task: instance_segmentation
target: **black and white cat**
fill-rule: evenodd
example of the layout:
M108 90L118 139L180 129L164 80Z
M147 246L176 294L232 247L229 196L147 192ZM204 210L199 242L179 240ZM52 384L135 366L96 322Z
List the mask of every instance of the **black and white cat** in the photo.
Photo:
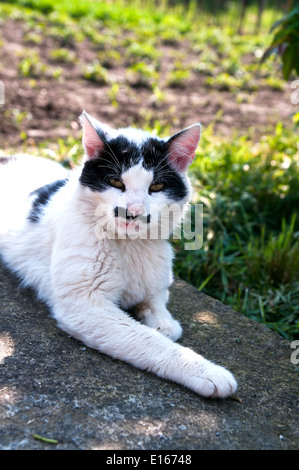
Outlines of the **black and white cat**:
M144 131L131 128L115 130L84 113L81 117L85 155L81 166L69 172L57 163L41 158L24 155L11 159L3 159L0 168L0 253L4 261L23 280L23 285L33 287L41 300L47 303L60 328L98 351L181 384L204 396L227 397L236 390L237 384L230 372L175 342L181 336L182 328L167 310L168 288L172 281L172 250L168 241L161 237L151 235L162 223L171 203L183 208L190 198L190 184L186 174L200 139L200 125L196 124L166 139L157 138ZM137 317L137 321L124 311L134 307Z

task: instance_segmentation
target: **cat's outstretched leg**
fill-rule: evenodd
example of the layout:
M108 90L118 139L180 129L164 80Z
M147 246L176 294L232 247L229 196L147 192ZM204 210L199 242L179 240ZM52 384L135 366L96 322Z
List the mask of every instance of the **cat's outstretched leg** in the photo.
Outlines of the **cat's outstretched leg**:
M111 302L101 298L93 305L86 303L86 299L73 299L69 296L64 296L56 299L53 310L54 316L63 330L82 341L87 345L115 358L122 360L136 367L152 372L161 377L181 384L201 395L207 397L227 397L236 390L237 384L232 374L222 367L212 363L190 349L177 344L153 329L131 318Z
M180 338L182 334L182 328L178 321L174 319L166 307L166 303L168 298L168 290L164 290L158 293L153 297L141 303L136 306L136 313L139 320L146 325L156 330L165 336L169 338L174 341Z

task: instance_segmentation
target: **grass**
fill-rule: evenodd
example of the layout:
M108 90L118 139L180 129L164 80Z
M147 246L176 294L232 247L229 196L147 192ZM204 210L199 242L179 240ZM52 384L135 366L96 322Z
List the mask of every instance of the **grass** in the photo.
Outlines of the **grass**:
M117 0L108 2L84 0L21 0L2 3L0 7L0 20L8 18L23 22L25 31L24 40L28 52L19 57L18 72L21 79L28 79L28 86L35 86L39 79L65 79L72 73L72 66L80 67L82 79L94 82L99 86L108 86L107 94L113 108L118 108L118 95L124 94L123 90L138 94L138 86L152 92L155 111L141 109L144 127L165 136L173 124L174 112L169 107L167 120L162 123L156 116L156 110L166 101L169 88L177 89L178 95L182 94L194 77L200 75L204 86L231 93L236 103L247 102L259 87L280 91L285 86L278 63L272 57L261 66L259 62L266 44L270 42L269 27L281 14L277 10L269 8L264 13L259 34L253 34L257 8L249 7L244 23L242 35L236 34L239 15L238 2L229 2L229 9L224 16L221 11L214 15L205 9L198 14L193 1L186 8L181 4L169 7L166 2ZM204 203L204 237L202 249L195 251L184 251L183 241L173 240L176 256L175 273L210 295L230 305L242 314L261 322L287 338L299 338L299 215L299 178L298 131L299 113L286 126L280 123L258 136L251 128L225 138L216 134L212 125L205 129L196 159L190 169L195 192L194 203ZM10 115L23 137L23 150L59 160L70 166L80 158L82 150L80 141L71 137L29 147L21 125L31 117L16 109ZM87 63L78 58L75 45L87 41L96 57ZM47 50L47 57L40 55L39 46L49 39L54 48ZM126 71L119 82L115 81L113 71L117 67L123 67ZM166 47L169 66L166 73L161 67ZM180 44L184 44L184 57L178 55ZM221 121L221 109L214 120ZM47 60L61 67L48 66Z
M235 137L233 140L216 137L211 127L204 134L201 146L191 170L192 178L197 191L194 202L204 204L204 240L202 248L194 252L186 252L183 248L184 241L175 241L176 253L175 271L177 275L187 280L208 294L221 300L249 317L262 322L288 339L299 336L299 219L297 215L299 202L299 159L297 133L299 128L287 129L280 123L256 143L250 134Z

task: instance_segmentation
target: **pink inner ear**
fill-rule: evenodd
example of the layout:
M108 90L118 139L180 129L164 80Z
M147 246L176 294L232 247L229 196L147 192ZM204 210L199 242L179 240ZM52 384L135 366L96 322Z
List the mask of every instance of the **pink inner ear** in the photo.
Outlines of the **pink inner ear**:
M185 171L191 163L195 156L195 152L199 141L201 132L201 128L199 124L196 124L192 126L171 137L169 144L169 158L174 167L179 171Z
M100 154L104 147L104 143L96 131L88 120L84 114L83 119L83 145L88 158L94 158L98 156Z

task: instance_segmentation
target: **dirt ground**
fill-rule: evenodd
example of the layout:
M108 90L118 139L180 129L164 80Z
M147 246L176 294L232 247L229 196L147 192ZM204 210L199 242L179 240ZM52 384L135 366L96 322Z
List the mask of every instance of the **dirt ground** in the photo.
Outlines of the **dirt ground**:
M80 136L78 117L84 108L90 114L115 127L133 125L150 127L159 121L163 126L168 125L173 132L200 120L204 128L214 121L216 133L228 134L235 128L245 133L252 126L260 136L268 127L279 121L288 121L295 109L290 100L292 90L287 83L284 90L276 91L266 87L261 87L256 91L247 93L244 102L237 102L236 94L207 87L204 83L204 76L193 73L183 88L166 87L162 82L170 66L169 56L173 56L175 46L164 46L159 75L164 96L164 100L158 100L150 88L129 86L126 78L124 62L115 63L109 71L109 76L118 87L117 96L117 106L111 105L110 84L99 84L85 79L82 75L82 66L92 62L97 56L97 51L87 40L72 44L71 48L79 60L75 63L57 64L51 59L50 51L60 45L54 37L44 37L40 44L32 44L24 38L29 27L21 21L5 20L0 25L0 30L2 45L0 49L0 78L5 84L5 104L0 106L0 150L19 146L25 143L33 146L39 142L72 136L76 138ZM18 68L21 58L28 57L38 51L41 61L51 68L58 65L62 70L62 76L58 79L44 74L34 77L23 77ZM184 55L184 45L180 44L178 54ZM188 60L194 60L188 50Z

